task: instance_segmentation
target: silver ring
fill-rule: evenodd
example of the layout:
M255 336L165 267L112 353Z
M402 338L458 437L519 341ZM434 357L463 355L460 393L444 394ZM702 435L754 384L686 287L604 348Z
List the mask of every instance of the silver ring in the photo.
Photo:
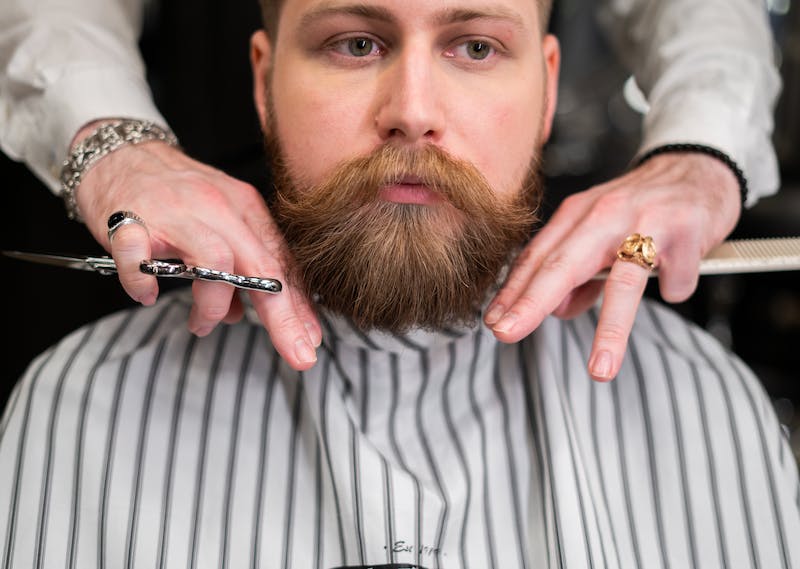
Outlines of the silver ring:
M138 215L131 211L117 211L110 215L107 222L108 228L108 238L110 243L114 235L118 229L127 224L137 224L148 230L143 220Z

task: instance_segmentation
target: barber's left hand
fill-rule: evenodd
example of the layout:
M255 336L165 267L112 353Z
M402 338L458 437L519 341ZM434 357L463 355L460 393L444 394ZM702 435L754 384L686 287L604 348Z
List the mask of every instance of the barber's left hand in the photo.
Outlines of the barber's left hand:
M617 260L616 253L625 238L634 233L652 237L657 250L656 261L661 297L668 302L682 302L692 295L697 286L700 259L728 236L737 223L741 210L739 182L726 165L714 158L700 153L671 153L656 156L621 177L567 197L553 215L520 254L501 289L488 307L485 321L500 341L515 342L532 333L550 313L561 318L572 318L591 307L602 292L604 296L589 362L589 373L595 380L606 381L614 378L620 370L637 310L649 277L649 270L634 263ZM605 282L591 278L610 265L612 270Z

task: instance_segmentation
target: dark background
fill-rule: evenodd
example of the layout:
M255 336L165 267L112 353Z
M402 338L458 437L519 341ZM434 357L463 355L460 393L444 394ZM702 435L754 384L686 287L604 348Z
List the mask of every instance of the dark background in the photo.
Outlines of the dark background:
M256 2L172 0L149 14L141 43L157 103L189 154L265 189L270 185L252 101L248 53L249 34L261 24ZM628 74L611 52L597 26L590 0L564 0L558 2L552 25L563 45L562 82L553 138L546 148L545 163L548 186L547 212L555 208L563 196L608 179L624 171L638 144L640 118L626 103L622 91ZM693 298L673 307L711 332L743 358L761 378L773 398L782 421L792 434L797 457L800 453L800 271L703 277ZM112 277L29 264L0 257L3 280L3 315L7 340L3 342L3 376L0 380L0 408L29 360L78 326L117 309L134 305ZM769 3L784 88L776 113L775 145L778 151L782 177L781 192L744 212L733 238L800 236L800 7L776 0ZM66 220L62 203L22 165L0 155L0 177L6 195L0 243L3 249L104 254L82 225ZM659 299L655 279L646 294ZM163 287L185 286L162 281Z

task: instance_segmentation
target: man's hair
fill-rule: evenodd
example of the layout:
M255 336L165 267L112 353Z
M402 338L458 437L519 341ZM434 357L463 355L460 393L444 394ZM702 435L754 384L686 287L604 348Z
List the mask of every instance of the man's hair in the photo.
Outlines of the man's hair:
M277 38L277 32L280 13L284 0L259 0L261 8L264 28L268 34L271 43ZM540 22L543 34L547 32L552 6L553 0L533 0L538 3L540 11Z

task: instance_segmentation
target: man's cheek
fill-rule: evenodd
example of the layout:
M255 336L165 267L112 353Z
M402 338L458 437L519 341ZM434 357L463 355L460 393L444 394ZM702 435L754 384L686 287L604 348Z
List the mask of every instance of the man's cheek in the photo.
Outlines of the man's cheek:
M533 120L522 123L520 117L503 123L503 117L499 116L492 127L495 131L494 144L485 144L485 172L493 188L499 193L505 194L518 190L528 173L531 163L538 155L538 124ZM520 128L520 124L531 125L526 128ZM512 116L509 112L505 116ZM502 129L497 127L503 125Z
M361 126L365 123L362 115L354 112L349 105L331 104L330 100L318 103L312 98L311 102L303 105L308 111L300 113L289 110L285 114L277 109L279 130L278 134L290 162L299 161L306 173L313 176L319 171L324 171L346 159L365 154L374 149L378 140L377 136L364 130Z

